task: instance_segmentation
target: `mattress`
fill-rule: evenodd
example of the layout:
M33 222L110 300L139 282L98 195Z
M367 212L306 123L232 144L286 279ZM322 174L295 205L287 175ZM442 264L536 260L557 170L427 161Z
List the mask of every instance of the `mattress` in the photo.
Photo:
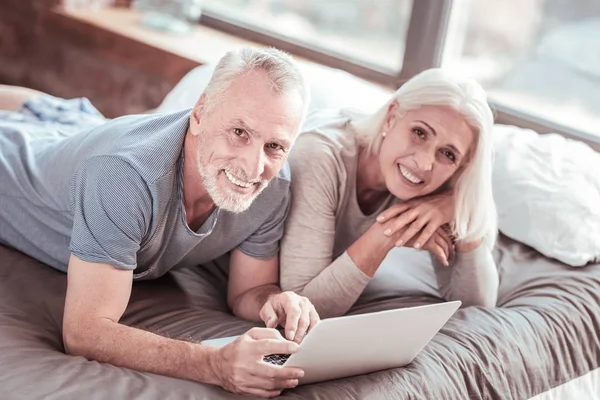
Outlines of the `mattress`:
M409 366L305 386L283 392L282 398L324 399L528 399L586 375L600 366L600 264L574 269L544 257L532 249L500 235L494 255L499 267L500 277L499 307L492 309L472 307L460 309ZM236 399L241 398L217 387L136 371L65 355L61 337L61 327L67 276L14 250L0 246L0 398L5 399L103 399L133 398L154 399ZM226 271L214 264L177 270L158 280L134 283L130 304L122 320L126 324L177 338L199 340L241 334L255 324L232 317L226 305ZM387 261L350 312L355 314L443 301L432 290L407 290L407 272L400 266L401 260Z

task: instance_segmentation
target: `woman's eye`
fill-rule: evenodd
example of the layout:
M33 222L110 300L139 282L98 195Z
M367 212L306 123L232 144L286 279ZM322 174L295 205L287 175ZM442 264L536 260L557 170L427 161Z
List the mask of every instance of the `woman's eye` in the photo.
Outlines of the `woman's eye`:
M454 161L456 160L456 156L451 151L445 150L443 151L443 155L447 158L452 161Z
M426 137L426 133L421 129L419 128L414 128L413 131L417 136L423 139Z

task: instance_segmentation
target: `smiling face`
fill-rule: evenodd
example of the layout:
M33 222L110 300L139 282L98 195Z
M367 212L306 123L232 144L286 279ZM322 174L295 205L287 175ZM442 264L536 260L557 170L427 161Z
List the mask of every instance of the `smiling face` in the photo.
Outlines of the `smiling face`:
M432 193L442 186L468 162L469 155L475 145L475 133L462 115L449 107L439 106L425 106L409 111L401 117L398 116L398 104L394 102L390 106L382 129L386 133L379 155L379 164L386 187L392 194L400 199L405 200Z
M266 73L260 71L254 71L236 78L214 107L207 114L203 98L193 110L190 125L190 132L195 137L197 169L206 190L216 206L231 212L242 212L249 208L252 202L283 167L302 120L303 102L300 93L294 90L283 94L274 93ZM198 183L184 181L184 185L193 185Z

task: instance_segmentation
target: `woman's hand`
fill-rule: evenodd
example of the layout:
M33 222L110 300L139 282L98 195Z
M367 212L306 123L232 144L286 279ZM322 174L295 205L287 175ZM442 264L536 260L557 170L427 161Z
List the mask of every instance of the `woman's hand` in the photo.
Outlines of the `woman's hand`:
M418 247L415 244L415 235L401 246L396 243L409 227L402 228L392 235L384 234L396 221L392 219L386 224L382 224L374 223L370 230L375 232L379 242L387 249L386 253L394 247L411 247L421 250L426 250L432 253L439 261L443 266L449 266L449 260L454 256L454 246L447 225L442 226L437 229L424 244Z
M454 256L454 245L451 240L449 235L443 227L439 227L434 233L427 242L426 241L419 249L430 251L444 267L449 265L449 260ZM403 245L406 247L411 247L415 248L414 238Z
M483 241L483 237L478 239L470 242L466 242L460 241L456 243L456 251L460 253L467 253L472 251L479 247Z
M455 208L454 194L450 191L442 193L428 196L393 205L378 216L377 221L382 224L386 224L385 235L392 237L404 229L404 232L396 242L396 246L400 247L412 240L413 245L409 247L422 248L443 225L449 224L454 220ZM414 239L419 232L423 231L418 238Z

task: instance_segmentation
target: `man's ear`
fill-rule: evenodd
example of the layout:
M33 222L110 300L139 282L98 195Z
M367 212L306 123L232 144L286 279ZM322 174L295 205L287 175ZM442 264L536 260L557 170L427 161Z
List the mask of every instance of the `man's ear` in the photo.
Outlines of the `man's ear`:
M392 129L396 122L398 115L398 111L399 105L397 100L393 100L388 107L386 115L383 122L382 131L388 132Z
M195 125L199 125L201 120L205 116L206 102L206 95L202 94L194 106L192 110L191 117L192 120ZM200 130L195 129L191 131L195 136Z

